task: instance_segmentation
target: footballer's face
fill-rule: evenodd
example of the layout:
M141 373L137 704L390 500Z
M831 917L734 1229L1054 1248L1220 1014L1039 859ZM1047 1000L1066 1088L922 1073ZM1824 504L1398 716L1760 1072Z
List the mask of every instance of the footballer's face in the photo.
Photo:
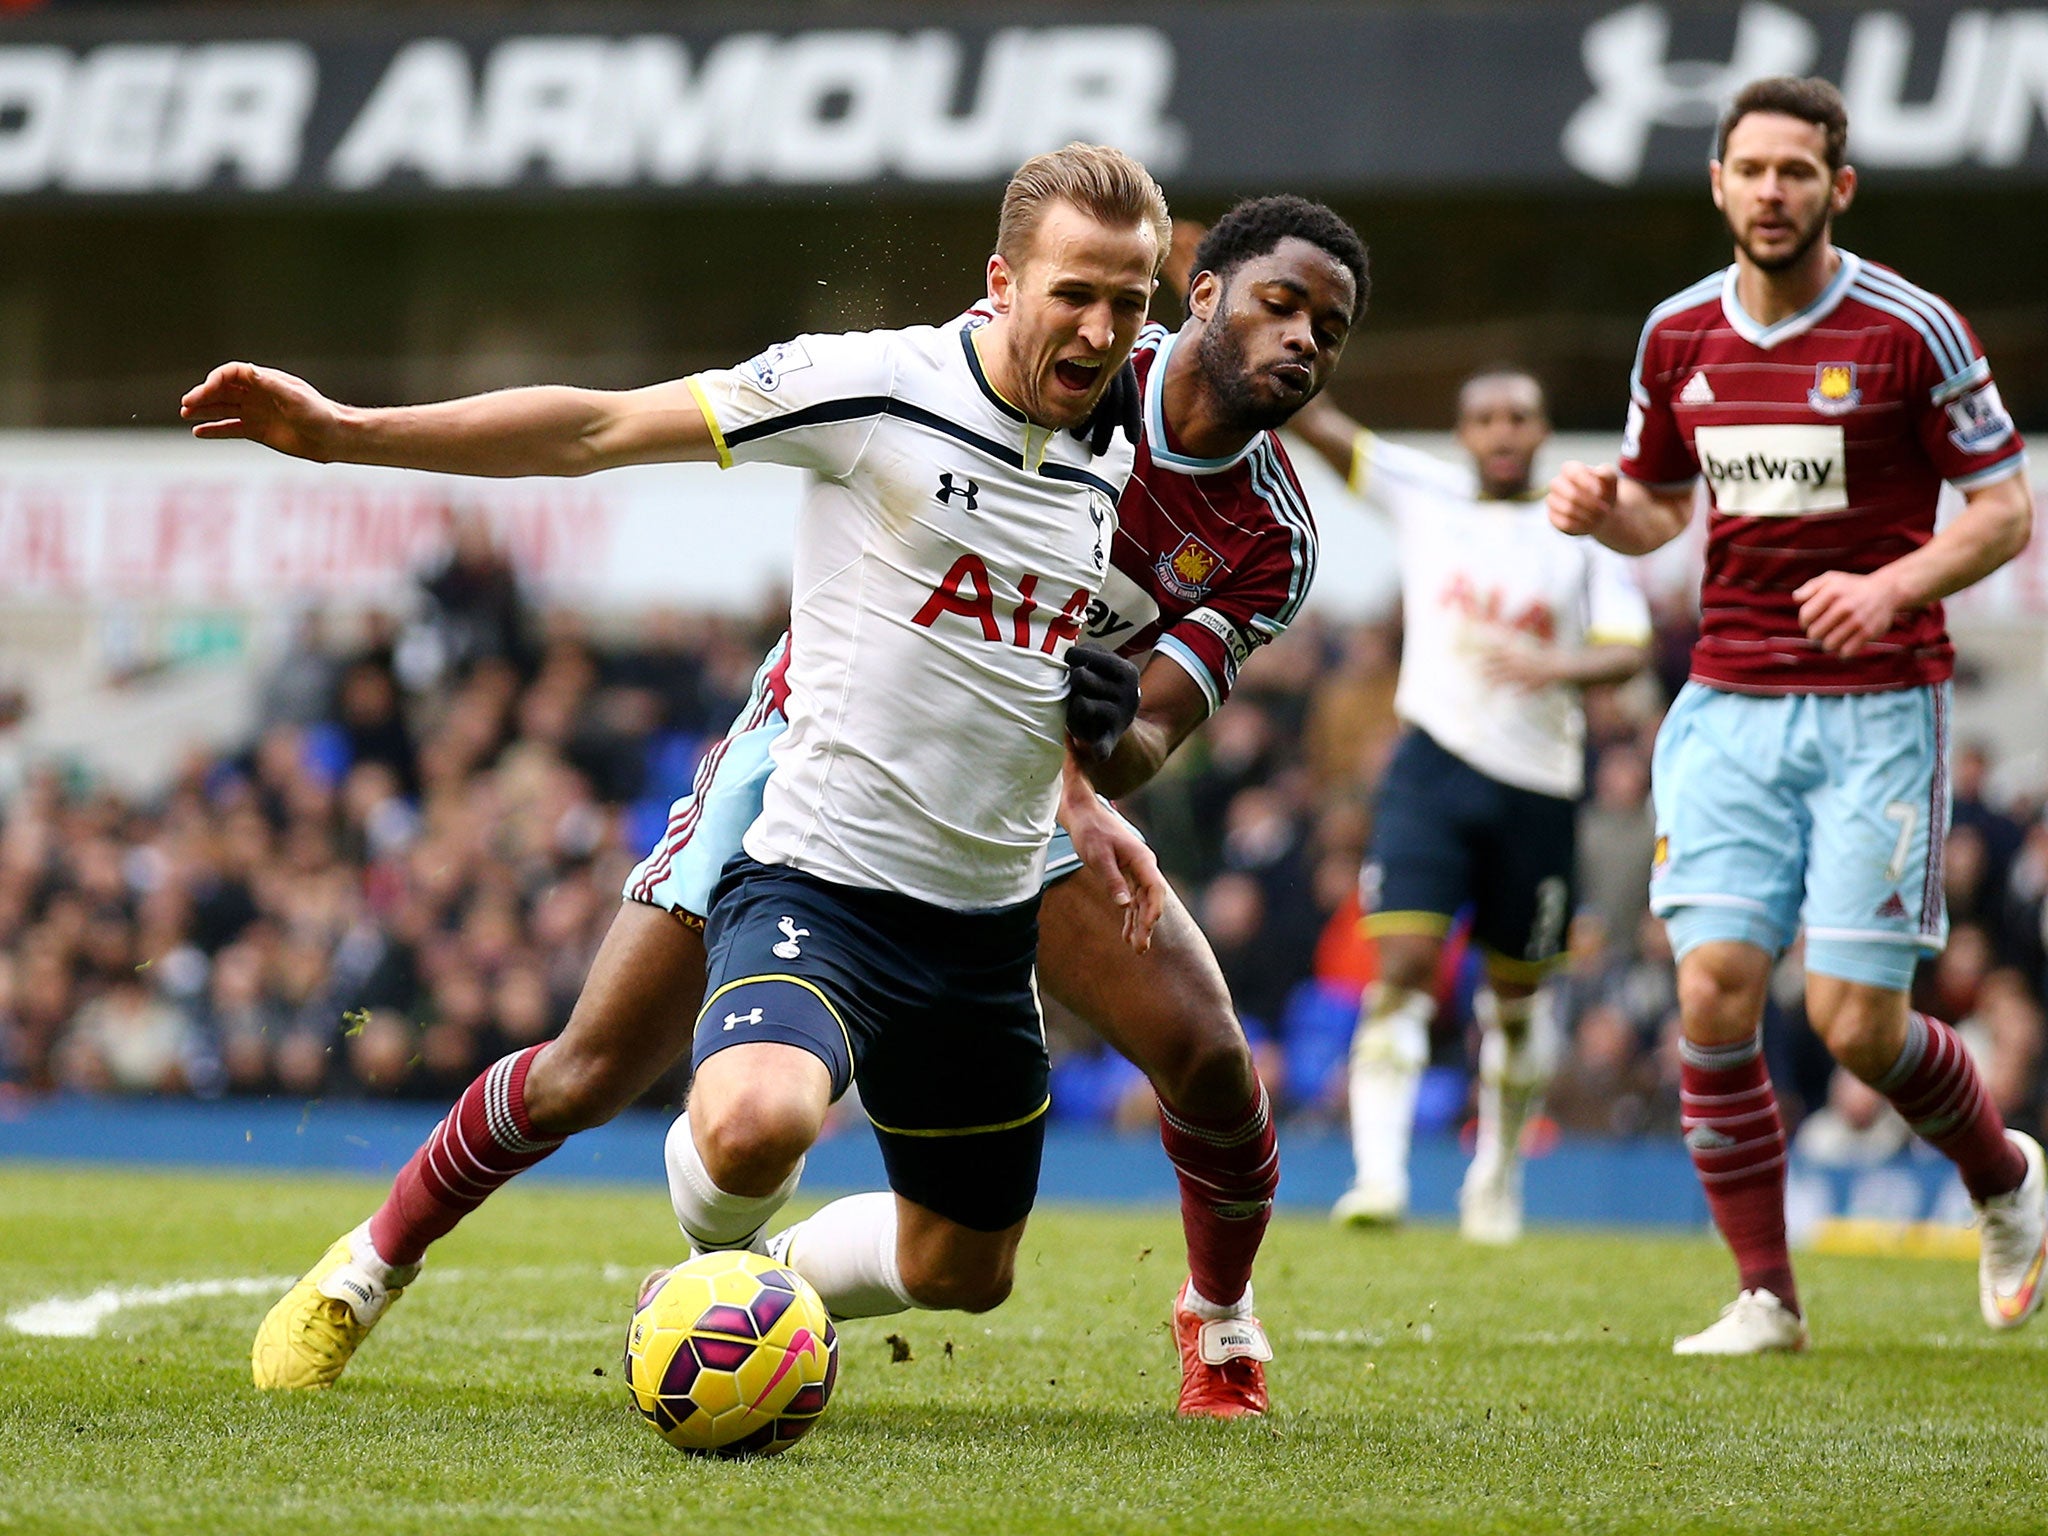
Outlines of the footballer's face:
M1533 378L1518 373L1499 373L1474 378L1460 391L1457 436L1474 461L1485 497L1507 499L1522 495L1529 488L1534 460L1550 431L1542 390Z
M1034 424L1066 429L1082 423L1129 354L1146 317L1160 255L1155 233L1146 225L1111 226L1069 203L1055 202L1044 211L1021 262L1012 268L999 253L989 259L989 297L997 315L985 332L995 356L984 359L994 383Z
M1827 231L1831 218L1848 208L1855 188L1855 171L1847 165L1831 172L1826 160L1826 133L1823 127L1783 113L1757 112L1744 115L1730 130L1723 157L1709 167L1714 201L1724 215L1737 246L1750 263L1766 272L1782 272L1798 266Z
M1251 430L1279 428L1323 388L1350 332L1357 290L1350 271L1330 253L1301 238L1288 236L1267 253L1239 264L1225 281L1209 270L1196 275L1189 291L1189 311L1203 326L1197 350L1202 372L1232 425Z

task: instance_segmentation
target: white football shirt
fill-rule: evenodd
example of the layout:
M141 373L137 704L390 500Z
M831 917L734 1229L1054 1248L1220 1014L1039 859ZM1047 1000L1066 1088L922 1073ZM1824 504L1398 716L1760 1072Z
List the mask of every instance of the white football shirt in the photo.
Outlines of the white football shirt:
M701 373L688 381L716 435L722 465L760 460L800 466L812 474L797 529L787 681L789 729L777 740L762 813L744 836L748 854L841 884L892 891L957 911L1021 902L1037 892L1056 813L1065 740L1066 652L1103 580L1133 452L1121 438L1098 460L1069 433L1033 425L988 384L970 328L957 326L796 337L733 369Z
M1623 558L1590 539L1573 538L1552 527L1539 494L1517 501L1482 500L1472 471L1362 431L1353 463L1352 489L1392 522L1401 566L1405 634L1395 712L1476 769L1504 783L1550 795L1575 799L1583 789L1585 724L1580 689L1562 683L1533 691L1490 682L1481 665L1486 652L1499 646L1646 644L1652 636L1647 605Z

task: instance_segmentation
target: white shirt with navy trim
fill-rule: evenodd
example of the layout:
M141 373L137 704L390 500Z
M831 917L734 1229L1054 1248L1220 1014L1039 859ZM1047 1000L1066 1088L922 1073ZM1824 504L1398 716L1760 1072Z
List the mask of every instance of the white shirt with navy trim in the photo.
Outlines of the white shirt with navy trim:
M1395 712L1472 766L1503 783L1558 797L1575 798L1583 789L1585 720L1580 689L1561 683L1532 691L1493 682L1484 674L1483 659L1492 648L1649 643L1651 627L1647 604L1624 558L1589 539L1572 538L1551 526L1542 500L1484 500L1471 471L1362 431L1353 464L1352 488L1392 522L1401 566L1404 636Z
M841 884L893 891L957 911L1019 903L1038 892L1063 764L1068 648L1103 580L1132 451L1121 439L1099 459L1069 433L1033 425L990 386L967 327L798 336L737 367L691 377L726 465L761 460L812 471L796 535L786 731L776 743L762 813L744 838L748 854Z

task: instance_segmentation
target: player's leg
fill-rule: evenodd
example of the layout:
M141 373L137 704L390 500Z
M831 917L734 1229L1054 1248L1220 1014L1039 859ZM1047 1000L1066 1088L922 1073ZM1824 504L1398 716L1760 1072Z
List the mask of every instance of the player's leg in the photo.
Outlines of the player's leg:
M1049 1066L1032 978L1037 903L992 913L954 913L890 896L865 903L873 921L859 954L875 1016L861 1040L857 1082L888 1171L890 1190L842 1198L768 1240L768 1250L815 1286L836 1318L880 1316L915 1307L986 1311L1005 1300L1013 1283L1016 1248L1036 1196L1049 1100Z
M1148 1076L1160 1101L1162 1143L1177 1174L1190 1277L1177 1296L1174 1312L1183 1365L1180 1412L1214 1417L1263 1412L1267 1405L1263 1365L1272 1352L1254 1313L1251 1276L1279 1179L1279 1156L1270 1107L1219 967L1193 918L1177 900L1169 902L1146 955L1134 957L1122 943L1118 911L1093 871L1076 868L1048 888L1042 905L1038 979L1044 991L1081 1017Z
M1410 910L1385 914L1386 922L1367 921L1377 948L1379 976L1364 994L1348 1060L1348 1116L1354 1161L1353 1181L1332 1209L1334 1221L1369 1228L1398 1222L1407 1212L1413 1121L1421 1077L1429 1062L1430 1032L1436 1013L1435 986L1450 915ZM1417 925L1407 932L1391 926L1397 922Z
M337 1242L267 1315L252 1349L252 1374L259 1387L320 1387L335 1381L363 1339L414 1276L427 1248L512 1177L547 1157L569 1133L606 1121L645 1090L686 1049L705 981L703 938L678 912L705 912L718 872L758 810L773 740L784 726L764 689L773 656L756 681L756 697L729 737L705 756L690 794L675 804L661 841L628 879L625 896L561 1039L520 1051L486 1069L401 1171L380 1211Z
M1995 1328L2018 1327L2041 1304L2048 1249L2048 1187L2039 1143L2006 1127L1960 1037L1945 1023L1910 1009L1908 995L1917 961L1946 936L1940 858L1948 822L1946 686L1816 701L1819 734L1830 756L1828 780L1813 793L1814 851L1806 904L1808 1017L1838 1062L1888 1098L1914 1131L1952 1160L1980 1214L1980 1309Z
M1576 804L1564 799L1496 783L1473 861L1474 937L1485 957L1486 980L1474 1003L1481 1034L1477 1096L1478 1126L1474 1157L1460 1189L1460 1231L1469 1240L1503 1245L1519 1238L1523 1222L1521 1134L1555 1068L1559 1045L1541 984L1562 954L1575 874Z
M505 1057L480 1074L398 1174L385 1201L367 1221L338 1240L268 1313L252 1348L252 1377L259 1388L305 1388L331 1385L369 1332L416 1275L427 1248L517 1174L547 1158L570 1133L607 1121L646 1090L684 1052L703 987L704 951L700 935L671 913L631 901L621 904L563 1036Z
M1471 890L1470 860L1464 825L1476 772L1419 730L1409 730L1397 748L1377 797L1371 847L1360 881L1365 924L1376 943L1380 975L1362 999L1348 1070L1349 1114L1354 1157L1354 1181L1332 1210L1333 1219L1362 1227L1397 1221L1406 1213L1409 1188L1408 1163L1417 1091L1427 1062L1442 938Z
M1476 1101L1477 1125L1473 1158L1459 1190L1460 1233L1469 1241L1499 1245L1518 1241L1523 1225L1521 1138L1528 1120L1536 1113L1557 1060L1557 1038L1546 991L1520 974L1502 975L1489 966L1488 981L1474 1002L1481 1033Z
M1798 776L1813 769L1786 751L1787 719L1799 700L1739 697L1688 683L1668 712L1656 745L1652 780L1659 839L1651 877L1652 909L1665 918L1678 964L1682 1123L1687 1146L1714 1221L1737 1262L1739 1294L1713 1325L1674 1344L1681 1354L1744 1354L1802 1348L1806 1340L1785 1233L1784 1201L1786 1137L1761 1048L1761 1025L1772 963L1795 929L1808 837Z

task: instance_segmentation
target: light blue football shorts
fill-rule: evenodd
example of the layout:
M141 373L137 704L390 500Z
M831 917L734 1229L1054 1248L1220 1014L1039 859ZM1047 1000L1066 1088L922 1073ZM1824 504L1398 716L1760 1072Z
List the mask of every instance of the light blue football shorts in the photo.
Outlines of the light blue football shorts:
M787 718L770 698L769 681L788 644L786 634L757 671L750 694L727 736L700 758L689 793L674 802L664 832L652 851L634 869L626 882L623 897L701 920L708 914L711 894L726 863L741 850L745 832L762 811L764 790L773 768L772 745L787 729ZM1066 830L1059 828L1048 846L1043 886L1048 887L1082 867Z
M1948 770L1950 692L1947 684L1865 694L1757 696L1687 682L1664 719L1653 753L1653 791L1658 836L1650 883L1651 909L1665 920L1677 955L1710 941L1744 941L1775 955L1805 926L1807 971L1894 990L1908 989L1919 958L1944 947L1947 929L1941 862L1951 809Z

